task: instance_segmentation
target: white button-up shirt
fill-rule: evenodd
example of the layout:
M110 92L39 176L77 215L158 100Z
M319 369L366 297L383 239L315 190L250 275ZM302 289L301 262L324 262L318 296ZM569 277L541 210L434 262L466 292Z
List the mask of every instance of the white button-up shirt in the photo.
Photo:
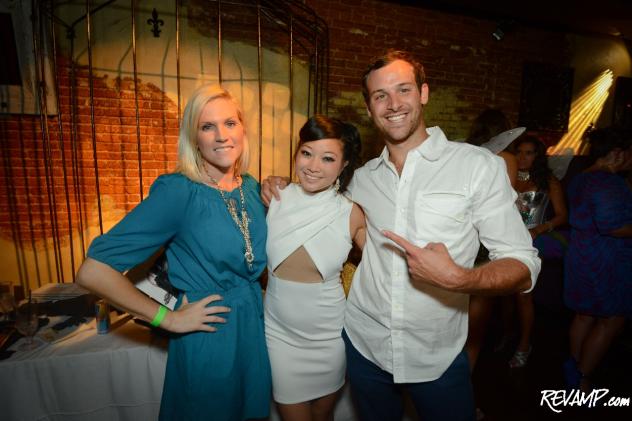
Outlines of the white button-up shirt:
M462 350L467 336L469 295L445 290L429 285L411 284L405 254L382 234L382 230L390 230L423 248L429 242L443 242L455 262L463 267L472 268L479 246L479 240L488 248L491 260L510 257L519 260L530 269L533 288L540 269L540 260L514 203L516 195L510 185L503 159L479 147L448 141L439 127L427 128L429 136L422 144L409 152L400 177L391 161L386 147L381 155L356 171L349 188L350 197L363 208L367 219L367 239L361 262L354 276L345 317L345 329L352 343L363 356L392 374L396 383L431 381L439 378Z

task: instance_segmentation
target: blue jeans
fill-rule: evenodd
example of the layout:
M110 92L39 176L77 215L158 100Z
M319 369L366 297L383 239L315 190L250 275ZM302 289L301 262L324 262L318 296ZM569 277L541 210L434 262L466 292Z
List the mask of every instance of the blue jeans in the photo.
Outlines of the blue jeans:
M393 376L362 356L351 343L344 329L342 335L346 346L347 368L353 399L361 421L401 421L403 414L403 389L407 391L422 421L473 421L475 417L475 407L468 360L464 350L460 353L440 378L427 382L394 384Z

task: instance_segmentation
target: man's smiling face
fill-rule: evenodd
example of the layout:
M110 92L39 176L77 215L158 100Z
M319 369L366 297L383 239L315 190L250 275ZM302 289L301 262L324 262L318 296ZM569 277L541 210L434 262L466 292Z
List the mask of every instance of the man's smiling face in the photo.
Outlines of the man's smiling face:
M412 65L402 60L396 60L391 63L370 73L367 78L367 86L369 95L368 102L368 111L378 129L382 132L387 143L396 144L403 143L419 134L421 139L425 138L425 126L422 116L422 106L428 102L428 88L426 84L422 85L420 90L416 83Z

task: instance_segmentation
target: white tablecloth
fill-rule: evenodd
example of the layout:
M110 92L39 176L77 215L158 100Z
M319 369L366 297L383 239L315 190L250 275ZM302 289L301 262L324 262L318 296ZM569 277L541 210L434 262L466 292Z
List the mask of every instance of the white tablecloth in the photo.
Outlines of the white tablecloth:
M42 346L32 351L19 351L0 363L0 418L11 421L58 420L70 421L155 420L158 415L164 378L167 354L165 341L151 334L149 329L131 321L104 335L98 335L94 329L87 330L54 344Z
M80 332L69 338L50 345L44 345L32 351L18 351L8 359L0 361L0 419L11 421L33 421L37 420L66 421L148 421L157 420L159 411L167 356L167 341L151 334L149 329L130 321L104 335L98 335L94 328ZM348 387L345 387L335 409L334 416L335 421L356 421ZM272 401L270 421L281 420Z

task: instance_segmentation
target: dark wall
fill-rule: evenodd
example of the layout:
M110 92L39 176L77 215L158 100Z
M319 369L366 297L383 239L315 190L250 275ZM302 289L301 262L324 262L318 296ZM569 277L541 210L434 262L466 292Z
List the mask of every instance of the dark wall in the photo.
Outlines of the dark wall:
M513 123L518 122L523 63L528 62L541 62L568 66L568 48L565 34L516 25L501 41L495 41L490 35L497 25L496 21L479 19L379 1L365 0L308 0L307 4L329 24L331 60L329 92L330 96L330 113L360 125L369 154L376 154L381 146L366 115L360 92L360 76L372 57L390 48L406 49L414 53L425 66L430 88L430 102L425 111L428 124L441 126L450 138L465 138L473 118L487 106L499 107L507 113Z

